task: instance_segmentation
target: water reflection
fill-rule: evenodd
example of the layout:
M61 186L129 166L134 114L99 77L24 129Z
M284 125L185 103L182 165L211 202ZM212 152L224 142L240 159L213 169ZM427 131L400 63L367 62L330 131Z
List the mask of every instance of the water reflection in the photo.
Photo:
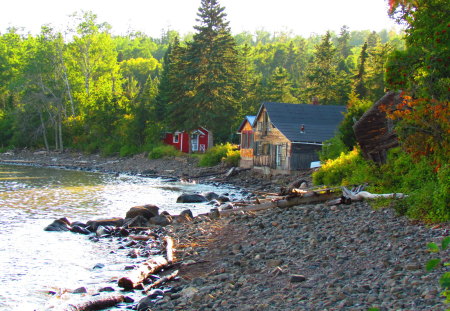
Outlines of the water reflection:
M190 208L195 214L209 210L206 204L176 204L176 199L181 192L195 192L215 191L219 194L229 190L215 188L211 186L180 183L168 183L158 179L148 179L124 175L117 177L105 174L30 167L0 166L0 267L0 310L40 310L49 298L46 293L50 290L58 291L67 288L72 289L82 286L90 287L107 286L110 281L119 278L124 266L131 261L114 243L108 241L92 242L85 236L68 233L44 232L43 228L56 218L67 217L72 220L85 221L92 219L116 216L123 217L131 206L146 204L155 204L172 213L176 213L185 208ZM98 263L105 263L105 268L93 271L93 267Z

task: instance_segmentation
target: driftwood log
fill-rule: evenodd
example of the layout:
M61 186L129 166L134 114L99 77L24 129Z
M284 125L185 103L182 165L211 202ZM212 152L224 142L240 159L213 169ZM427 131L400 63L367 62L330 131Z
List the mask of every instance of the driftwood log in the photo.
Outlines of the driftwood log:
M163 268L169 264L168 260L162 256L155 256L145 262L136 269L131 271L128 276L120 278L118 281L118 286L126 290L131 290L135 288L143 282L150 275L155 273Z
M168 236L167 235L164 239L164 240L166 244L166 255L167 261L170 265L174 260L174 242L172 238Z
M304 204L308 204L325 202L332 199L335 199L338 194L331 189L321 189L323 190L309 191L304 193L292 195L288 197L284 197L279 199L274 199L269 202L251 205L230 210L226 210L220 211L220 216L226 216L241 212L252 211L257 211L264 210L277 207L284 208Z
M407 195L400 193L378 194L373 194L369 192L365 191L357 191L359 190L354 191L350 190L345 187L342 187L342 191L343 195L346 199L350 199L352 201L360 201L366 199L371 199L388 198L397 199L397 198L401 199L407 197Z
M175 270L174 272L159 279L154 282L145 288L144 291L146 293L152 289L157 287L173 279L178 275L179 271L180 270Z
M122 295L111 295L107 296L95 296L90 298L86 301L73 304L69 304L61 308L56 309L58 310L65 311L86 311L103 310L107 308L113 307L119 303L124 301L125 297Z

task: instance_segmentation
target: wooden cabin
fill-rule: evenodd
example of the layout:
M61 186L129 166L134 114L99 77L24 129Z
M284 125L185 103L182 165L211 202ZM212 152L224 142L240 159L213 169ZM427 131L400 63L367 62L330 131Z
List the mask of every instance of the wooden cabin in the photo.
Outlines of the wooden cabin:
M173 146L177 149L185 153L204 153L213 146L213 137L212 132L208 130L203 127L200 127L190 132L184 131L178 131L171 133L166 133L164 139L164 143Z
M361 116L361 117L353 126L356 139L361 148L362 154L365 158L373 161L379 164L386 163L387 157L387 151L391 148L398 146L398 140L396 135L393 130L393 121L387 118L386 114L381 107L389 108L396 107L401 101L400 93L391 91L387 93L377 102Z
M238 129L238 133L240 136L240 161L239 166L243 168L250 168L253 166L253 162L254 134L252 125L255 119L255 116L246 116L241 124Z
M253 123L254 135L253 167L264 172L265 174L288 173L297 170L309 169L312 162L319 160L318 153L325 141L333 137L336 133L339 125L343 119L346 107L342 106L278 103L263 103L260 108Z

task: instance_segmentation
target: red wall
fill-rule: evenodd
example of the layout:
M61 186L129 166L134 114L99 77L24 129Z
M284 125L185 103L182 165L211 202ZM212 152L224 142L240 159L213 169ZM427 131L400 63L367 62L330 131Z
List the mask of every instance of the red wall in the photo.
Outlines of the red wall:
M175 134L173 133L166 133L164 140L164 143L170 145L174 146L178 150L180 150L185 153L189 153L190 149L190 135L185 132L179 132L178 135L178 142L174 142L174 138ZM200 133L198 139L198 152L205 152L210 146L208 146L208 131L200 127L198 130L207 134Z

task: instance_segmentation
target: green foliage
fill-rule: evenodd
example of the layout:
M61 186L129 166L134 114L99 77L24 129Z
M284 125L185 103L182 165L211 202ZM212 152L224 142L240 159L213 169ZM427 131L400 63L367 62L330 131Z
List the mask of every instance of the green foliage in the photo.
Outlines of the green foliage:
M348 150L346 146L340 138L339 136L336 136L324 142L322 148L319 152L319 158L321 162L325 162L328 160L336 159L337 158L343 153L347 152Z
M240 151L236 149L231 149L232 150L228 150L226 156L222 160L224 163L231 167L235 167L239 166L240 155ZM235 146L233 147L235 148Z
M133 145L125 145L120 148L119 156L120 155L121 157L125 157L133 155L138 154L140 150L139 149L137 146Z
M350 185L367 183L372 184L376 180L377 168L364 160L357 149L355 149L347 153L343 153L337 158L326 161L319 170L313 173L313 182L317 185Z
M398 148L390 151L388 155L388 163L379 167L363 159L356 149L348 153L343 153L336 159L327 161L318 171L313 174L313 180L315 184L338 185L348 185L370 183L372 191L383 192L406 193L408 197L395 201L394 207L399 214L429 222L444 222L450 220L450 192L450 165L441 166L436 172L428 158L423 158L415 162L410 155Z
M442 295L446 298L445 302L450 304L450 272L444 272L440 278L439 282L443 290ZM427 248L431 253L438 254L444 251L449 247L450 243L450 237L448 236L442 239L440 247L434 242L427 244ZM438 268L441 264L444 266L450 266L450 262L443 262L441 258L433 258L428 260L425 266L427 271L430 271Z
M225 143L227 144L222 144L216 145L206 151L199 162L199 166L205 167L208 166L213 166L218 164L222 161L226 161L226 162L231 164L235 164L238 159L236 151L236 146L229 143Z
M100 152L102 156L111 156L115 154L119 153L121 147L119 143L112 141L114 142L109 142L103 145Z
M153 149L149 154L149 158L152 159L157 159L167 157L177 156L181 156L182 155L181 151L178 150L174 147L170 145L161 145L154 148Z
M339 132L338 136L344 145L346 149L345 151L352 150L356 145L356 138L353 130L353 126L358 119L372 106L372 102L367 100L361 100L353 90L349 95L349 100L347 104L347 111L344 115L344 119L339 126Z

